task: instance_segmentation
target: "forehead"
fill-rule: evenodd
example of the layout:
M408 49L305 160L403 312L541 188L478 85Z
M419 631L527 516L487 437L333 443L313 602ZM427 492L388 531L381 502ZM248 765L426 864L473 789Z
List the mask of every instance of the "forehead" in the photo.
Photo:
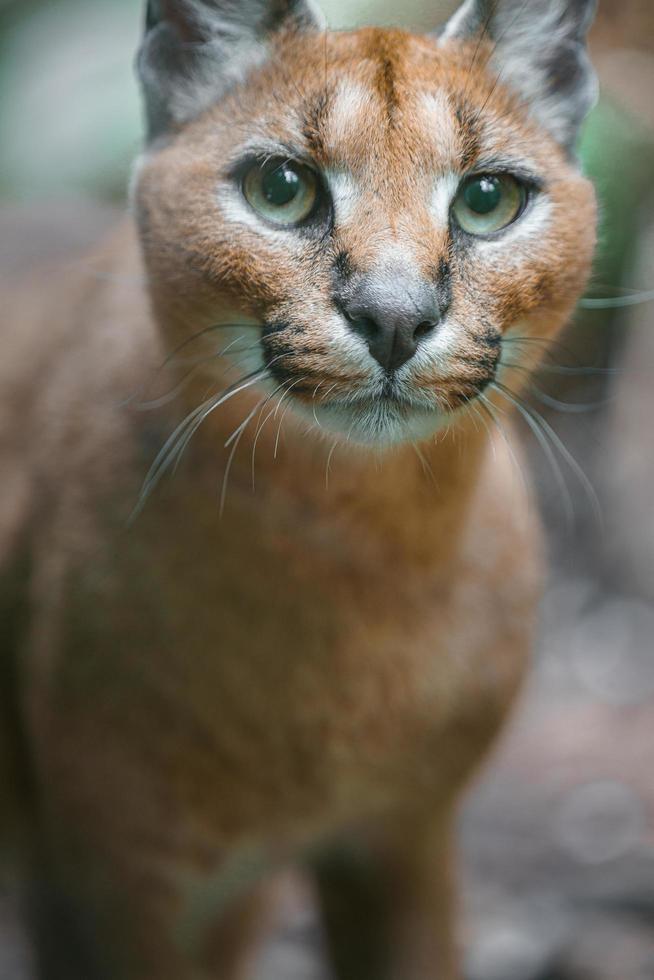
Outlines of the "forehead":
M430 172L467 171L479 161L504 160L509 164L528 157L543 157L543 148L549 141L540 133L535 133L524 113L496 78L483 71L487 53L472 46L440 49L434 40L395 30L369 29L348 33L330 33L280 39L266 70L252 90L254 115L263 136L296 146L324 167L369 175L402 166Z

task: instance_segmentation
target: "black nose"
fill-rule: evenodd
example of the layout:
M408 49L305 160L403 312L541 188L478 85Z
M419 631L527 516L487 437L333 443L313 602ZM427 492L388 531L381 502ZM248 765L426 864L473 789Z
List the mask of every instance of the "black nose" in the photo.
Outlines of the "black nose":
M398 277L391 277L387 280L373 277L362 280L348 299L340 305L353 331L366 340L370 353L384 369L390 372L399 368L414 356L421 341L434 331L440 322L442 314L438 301L436 288L427 283L413 280L409 282Z

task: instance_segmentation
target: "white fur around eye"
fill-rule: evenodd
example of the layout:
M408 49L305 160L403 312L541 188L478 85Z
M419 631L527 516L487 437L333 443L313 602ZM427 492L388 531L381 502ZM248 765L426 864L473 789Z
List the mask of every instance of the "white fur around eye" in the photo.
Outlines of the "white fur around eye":
M481 256L488 259L502 251L502 260L514 266L519 265L524 259L531 258L534 248L541 248L543 238L550 228L554 205L545 193L538 193L534 200L528 205L523 215L495 237L474 239L474 250ZM524 251L519 251L518 246Z
M432 194L430 205L430 213L437 226L441 228L448 228L449 222L450 208L459 188L460 178L458 174L451 172L437 178Z
M333 200L336 225L341 226L350 221L354 213L361 194L360 190L351 174L344 170L326 169L325 176Z
M246 228L286 251L290 249L299 251L303 244L295 237L296 233L293 228L288 229L276 228L257 215L241 194L239 189L230 185L220 185L215 200L224 220L228 223Z

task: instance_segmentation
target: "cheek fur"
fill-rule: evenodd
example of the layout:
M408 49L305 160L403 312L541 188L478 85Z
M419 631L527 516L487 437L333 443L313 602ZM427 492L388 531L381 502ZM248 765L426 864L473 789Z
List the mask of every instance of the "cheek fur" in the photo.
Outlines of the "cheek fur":
M480 324L474 331L469 325L451 320L449 327L451 338L447 345L447 352L431 359L426 353L411 371L410 378L412 388L436 399L438 405L446 411L453 411L481 394L495 378L501 356L501 337L498 331Z
M595 241L595 217L592 188L584 181L578 177L572 182L561 182L553 188L552 199L548 203L549 221L540 223L538 236L528 224L521 231L519 218L513 235L483 241L480 247L474 243L457 256L457 283L454 291L456 308L461 319L472 325L476 322L485 322L501 333L505 333L519 321L526 322L532 320L548 333L558 329L569 314L589 275ZM582 215L587 215L586 223L578 224Z
M353 386L364 384L369 381L372 371L366 348L344 326L339 316L325 308L321 315L305 323L297 322L297 310L293 320L283 319L266 324L262 338L264 361L269 365L272 375L280 382L295 382L292 393L300 399L308 391L314 391L318 384L324 396L327 387L332 386L340 393L350 392Z

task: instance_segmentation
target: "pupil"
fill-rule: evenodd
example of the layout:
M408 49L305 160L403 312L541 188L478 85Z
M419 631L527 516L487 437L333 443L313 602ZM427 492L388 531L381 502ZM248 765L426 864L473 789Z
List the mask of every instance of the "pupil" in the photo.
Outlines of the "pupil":
M263 176L262 189L265 198L272 206L281 207L293 201L300 189L300 177L294 170L287 166L282 166L270 171Z
M470 183L465 190L464 195L465 202L469 209L475 213L484 215L493 212L499 205L502 198L502 192L500 181L494 177L483 177Z

